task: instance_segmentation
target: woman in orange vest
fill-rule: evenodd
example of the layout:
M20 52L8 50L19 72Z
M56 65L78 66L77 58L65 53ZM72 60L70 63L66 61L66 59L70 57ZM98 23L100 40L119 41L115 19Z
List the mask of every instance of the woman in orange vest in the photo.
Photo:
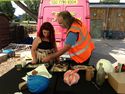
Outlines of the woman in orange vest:
M67 11L64 11L60 12L57 16L57 20L60 25L61 27L62 25L62 27L67 29L67 34L64 47L57 52L50 55L42 59L43 62L47 62L51 60L52 59L56 58L60 56L66 52L68 52L68 55L69 53L71 59L69 63L80 64L88 65L92 52L94 49L95 48L90 35L84 23L83 23L79 20L74 17Z

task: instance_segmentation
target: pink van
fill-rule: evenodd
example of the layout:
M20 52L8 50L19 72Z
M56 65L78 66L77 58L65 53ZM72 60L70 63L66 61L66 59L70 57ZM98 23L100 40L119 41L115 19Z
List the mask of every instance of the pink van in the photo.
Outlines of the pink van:
M38 20L37 27L37 31L39 31L40 27L40 25L44 22L48 21L51 22L54 27L56 32L55 31L56 35L56 39L57 45L59 49L63 47L64 42L65 38L65 29L61 28L57 22L56 21L56 17L57 13L61 12L59 11L69 10L67 11L71 12L72 15L81 20L85 23L88 29L89 32L90 30L90 15L89 4L88 0L41 0L41 2L39 8Z

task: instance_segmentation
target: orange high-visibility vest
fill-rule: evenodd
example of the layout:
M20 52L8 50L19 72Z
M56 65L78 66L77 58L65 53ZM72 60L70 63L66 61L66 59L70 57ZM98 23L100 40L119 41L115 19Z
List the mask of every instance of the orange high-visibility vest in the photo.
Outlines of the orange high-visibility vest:
M68 52L72 60L76 61L77 63L81 63L85 61L90 57L92 52L95 47L93 42L92 41L91 37L84 24L82 22L82 26L81 26L77 23L75 21L67 32L67 36L69 32L73 32L78 33L78 38L75 45L74 44Z

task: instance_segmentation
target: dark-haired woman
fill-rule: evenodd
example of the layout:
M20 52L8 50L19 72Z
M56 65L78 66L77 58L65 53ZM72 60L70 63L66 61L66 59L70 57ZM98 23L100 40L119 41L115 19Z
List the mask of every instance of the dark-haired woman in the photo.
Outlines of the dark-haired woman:
M38 33L38 35L34 40L32 44L31 52L33 60L32 59L32 64L40 63L42 60L42 58L46 57L47 55L53 53L57 51L56 43L55 38L55 32L54 28L50 22L45 22L41 25L40 30ZM52 62L51 60L50 62Z

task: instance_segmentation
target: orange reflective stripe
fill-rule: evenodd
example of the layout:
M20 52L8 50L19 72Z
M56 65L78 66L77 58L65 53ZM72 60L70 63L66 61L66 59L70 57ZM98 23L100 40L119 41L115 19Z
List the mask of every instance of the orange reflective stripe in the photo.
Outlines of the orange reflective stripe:
M87 31L85 37L82 32L81 28L80 28L76 26L71 26L70 30L71 29L78 30L80 31L79 34L82 39L79 41L74 45L72 47L78 46L78 45L83 43L81 42L83 42L87 39L88 33Z
M76 44L71 47L73 47L80 44L80 42L81 44L83 39L84 41L84 35L82 33L81 29L75 26L72 26L71 29L78 30L79 30L79 35L82 39L82 40L77 42Z
M81 31L79 35L83 38L81 40L76 43L76 44L71 47L73 47L77 46L81 44L86 40L88 36L88 31L85 36L85 38L82 32Z
M80 28L76 26L71 26L69 30L67 31L72 31L79 32L80 30Z
M71 57L76 55L80 55L80 54L85 52L89 47L89 46L92 41L91 39L90 39L87 45L81 50L77 52L75 52L69 55L71 56Z

